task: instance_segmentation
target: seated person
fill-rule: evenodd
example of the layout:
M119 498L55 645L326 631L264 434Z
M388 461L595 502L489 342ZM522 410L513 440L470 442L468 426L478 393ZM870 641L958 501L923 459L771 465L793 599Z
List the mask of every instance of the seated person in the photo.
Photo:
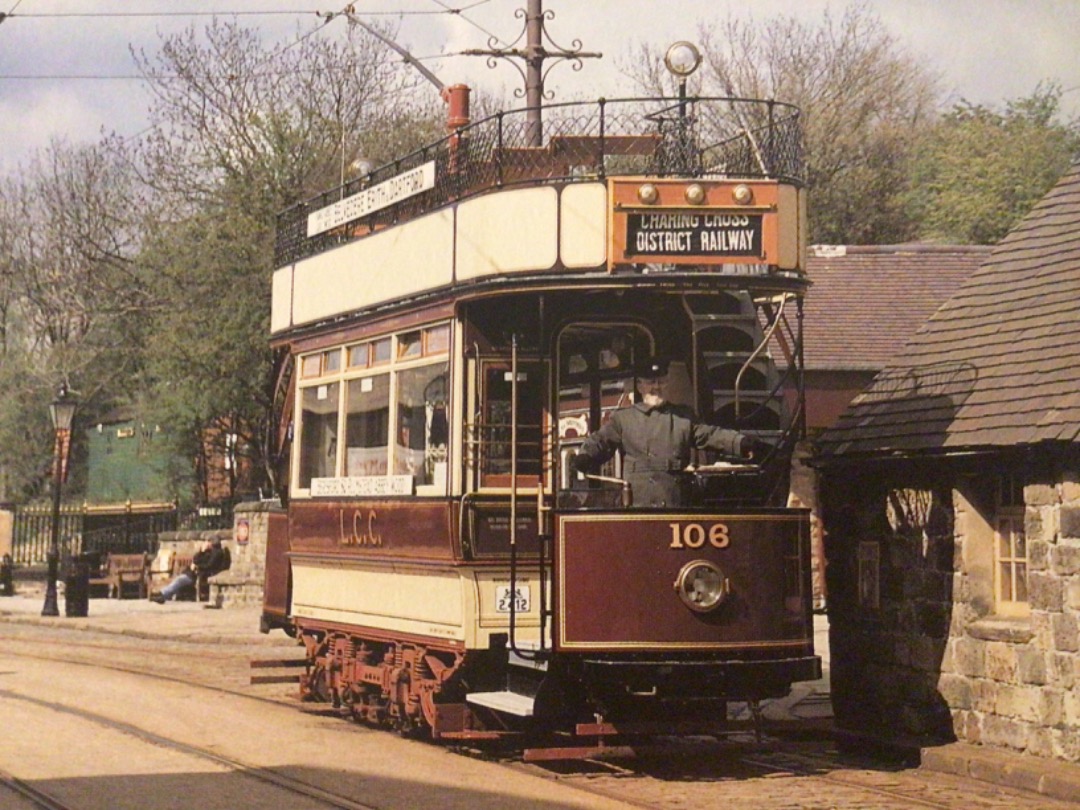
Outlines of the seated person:
M229 568L231 564L231 560L228 550L223 547L219 538L212 541L207 541L203 548L193 556L191 565L177 576L157 594L151 595L150 599L155 602L161 604L173 599L183 590L196 587L199 575L209 578Z
M692 448L712 449L732 458L750 459L763 454L770 446L733 430L701 423L690 408L668 402L667 392L668 361L653 357L636 370L639 401L632 405L616 410L605 424L586 439L572 463L575 470L585 473L596 469L621 449L624 454L623 476L630 485L633 503L635 507L677 507L687 505L689 498L689 481L683 473L689 463Z

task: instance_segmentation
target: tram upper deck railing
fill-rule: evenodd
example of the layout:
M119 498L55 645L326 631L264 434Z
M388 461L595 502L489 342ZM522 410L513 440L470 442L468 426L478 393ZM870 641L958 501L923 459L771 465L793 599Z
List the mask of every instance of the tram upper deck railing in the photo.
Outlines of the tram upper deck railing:
M462 127L441 140L280 213L277 224L276 264L282 266L316 254L366 234L476 194L498 188L542 182L582 182L618 176L765 178L801 185L803 174L803 150L798 108L778 101L734 98L694 97L690 98L619 99L545 106L543 122L530 120L529 110L506 111ZM399 177L426 170L428 178L423 191L351 219L337 219L335 226L309 236L309 216Z

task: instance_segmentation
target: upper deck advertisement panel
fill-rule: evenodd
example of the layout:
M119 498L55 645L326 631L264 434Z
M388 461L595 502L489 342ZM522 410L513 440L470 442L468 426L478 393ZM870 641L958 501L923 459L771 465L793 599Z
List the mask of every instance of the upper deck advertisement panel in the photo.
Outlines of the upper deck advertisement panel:
M429 162L351 195L333 204L317 210L308 215L307 234L309 238L386 208L435 187L436 177L435 160Z

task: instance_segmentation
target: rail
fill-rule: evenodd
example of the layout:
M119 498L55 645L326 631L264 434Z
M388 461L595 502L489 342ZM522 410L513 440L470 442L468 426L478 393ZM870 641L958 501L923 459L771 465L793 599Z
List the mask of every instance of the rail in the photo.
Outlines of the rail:
M540 182L586 182L613 176L649 176L769 178L801 184L803 173L802 136L798 109L782 102L739 98L693 97L684 102L670 98L603 100L546 106L540 146L535 145L535 122L527 121L528 110L504 111L456 130L451 135L289 209L278 215L275 257L277 266L290 264L391 225L491 189ZM337 205L344 211L332 225L309 235L309 216ZM404 197L392 181L416 181ZM357 215L349 219L349 201L356 203Z

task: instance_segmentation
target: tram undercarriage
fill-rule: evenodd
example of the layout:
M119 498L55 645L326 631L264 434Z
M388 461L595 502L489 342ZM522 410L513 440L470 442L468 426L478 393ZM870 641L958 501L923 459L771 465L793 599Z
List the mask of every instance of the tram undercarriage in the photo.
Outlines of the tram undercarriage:
M762 700L786 696L791 682L820 678L820 659L811 656L748 659L663 656L553 656L548 660L530 660L501 646L496 649L464 652L415 641L367 638L352 631L301 623L300 630L310 663L299 684L302 699L329 703L357 721L441 740L482 740L543 733L572 734L586 726L590 735L599 733L597 723L611 724L609 734L646 730L650 733L676 733L691 728L716 730L724 728L728 702L739 701L755 706Z

